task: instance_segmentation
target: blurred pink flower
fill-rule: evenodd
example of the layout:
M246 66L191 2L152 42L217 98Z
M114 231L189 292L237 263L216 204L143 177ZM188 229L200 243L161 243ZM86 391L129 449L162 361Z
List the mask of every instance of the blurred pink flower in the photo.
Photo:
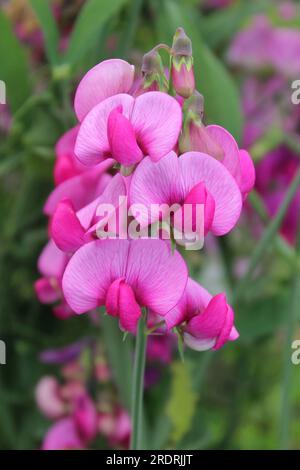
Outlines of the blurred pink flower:
M60 420L54 423L47 432L44 438L42 446L42 450L77 450L86 448L86 444L79 434L79 432L74 421L71 416Z
M61 395L60 390L60 386L58 382L55 377L45 376L38 383L36 387L35 394L36 402L39 408L43 414L47 417L51 419L57 419L65 415L66 411L65 403Z
M283 200L287 190L296 173L299 169L299 157L284 146L280 146L279 148L267 154L263 160L257 166L257 176L256 187L258 192L262 196L269 214L271 218L276 214ZM297 228L300 214L300 190L299 188L291 203L281 226L281 233L289 243L294 244L296 241Z

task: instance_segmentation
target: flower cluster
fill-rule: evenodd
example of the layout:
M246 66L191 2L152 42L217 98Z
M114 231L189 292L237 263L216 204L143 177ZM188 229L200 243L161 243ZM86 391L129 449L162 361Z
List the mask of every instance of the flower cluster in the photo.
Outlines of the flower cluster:
M104 438L110 447L128 449L131 427L130 418L127 411L119 402L106 357L106 352L101 343L89 338L85 338L80 341L58 349L45 350L40 355L41 362L48 365L59 365L61 380L53 376L48 375L41 378L36 387L35 394L36 402L42 414L52 422L43 439L42 450L51 450L82 449L93 447L97 437ZM145 377L145 387L148 388L153 386L161 376L161 365L171 363L173 350L176 344L174 335L150 336L147 346L147 365Z
M83 341L59 350L43 351L41 359L46 363L61 364L61 371L62 381L60 382L53 376L46 376L42 377L36 387L35 395L37 404L41 412L53 423L46 433L42 445L43 450L85 449L92 446L98 435L104 438L111 447L124 448L128 447L131 428L130 418L127 412L118 402L112 387L109 370L103 353L99 347L95 348L91 342ZM93 389L97 390L97 394L91 395L88 382L93 382ZM89 368L85 363L87 354L89 358Z
M60 301L53 311L61 318L92 311L103 305L108 315L117 317L121 330L135 334L138 322L145 310L148 316L148 323L154 319L168 331L174 328L187 345L197 350L221 348L227 341L239 337L234 325L234 315L224 293L212 297L202 286L189 278L186 263L174 245L174 232L189 220L189 230L185 231L181 244L187 246L190 234L205 236L210 232L218 237L232 231L238 221L243 203L254 183L254 168L248 152L240 149L230 132L217 125L205 125L203 121L204 111L203 98L195 88L191 42L181 27L177 29L171 49L166 45L159 45L145 55L142 67L142 77L136 77L134 67L121 59L106 60L95 66L83 77L76 90L74 106L79 124L62 137L56 146L55 187L45 204L45 212L49 217L49 231L51 239L40 257L39 267L42 277L36 284L37 295L42 302ZM125 237L120 222L115 223L113 236L108 228L110 220L122 211L122 203L126 206L125 219L135 226L135 237L126 231ZM171 68L166 72L159 54L160 47L166 49L170 55ZM146 236L155 222L159 228L156 238ZM151 209L153 204L160 208L155 213ZM164 239L166 231L172 240Z

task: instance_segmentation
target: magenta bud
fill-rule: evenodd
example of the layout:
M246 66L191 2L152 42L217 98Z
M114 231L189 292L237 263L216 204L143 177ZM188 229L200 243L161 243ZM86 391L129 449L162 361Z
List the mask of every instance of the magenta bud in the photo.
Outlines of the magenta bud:
M171 73L173 86L177 94L186 99L192 95L195 89L195 81L193 65L192 48L192 43L182 28L178 28L174 36L172 48L172 64Z

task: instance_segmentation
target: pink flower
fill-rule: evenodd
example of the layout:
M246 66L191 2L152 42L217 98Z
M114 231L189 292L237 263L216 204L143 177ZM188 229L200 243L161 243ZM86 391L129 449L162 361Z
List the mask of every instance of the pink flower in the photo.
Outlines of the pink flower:
M96 238L96 231L107 224L110 219L115 215L118 221L118 209L121 203L119 197L127 195L127 189L124 179L120 174L116 174L111 180L101 195L89 204L76 212L70 200L64 199L58 204L51 221L50 232L53 239L57 246L63 251L70 253L75 252L79 247ZM101 217L97 210L102 203L106 213ZM118 232L118 226L115 225L110 228Z
M184 290L187 279L187 268L181 256L176 251L173 256L167 243L160 240L144 240L140 239L131 241L125 240L102 240L92 242L81 247L73 256L68 265L63 278L63 291L69 305L77 313L83 313L102 305L106 306L107 313L113 316L119 316L121 328L133 332L141 315L141 307L146 307L164 316L179 300Z
M38 261L38 268L43 277L37 280L34 285L35 291L40 303L51 304L55 302L61 302L53 308L53 312L59 319L66 319L73 315L73 312L64 300L61 288L61 283L64 270L69 260L69 256L65 253L58 249L54 242L50 240L42 251Z
M181 129L182 115L180 106L174 98L164 93L158 92L148 92L135 98L126 94L118 94L106 99L92 109L83 120L81 124L75 147L75 152L79 160L86 165L94 165L111 156L122 165L129 166L136 164L147 154L154 161L158 161L170 151L176 144Z
M84 449L86 446L86 444L79 434L79 432L74 421L71 417L67 417L62 419L58 421L50 427L44 438L42 446L42 450L75 450Z
M88 169L79 162L74 153L74 149L77 136L78 135L79 125L77 125L69 130L64 134L60 138L57 143L55 149L56 159L54 169L54 180L56 186L64 181L84 172Z
M103 192L112 177L105 172L113 165L113 159L108 159L101 164L94 167L63 181L52 191L47 200L44 207L44 213L49 216L52 216L59 202L64 199L69 199L72 203L76 211L87 205Z
M251 69L263 69L271 67L280 73L292 78L300 72L300 34L298 30L294 29L274 27L269 21L267 17L261 15L256 17L254 21L249 28L238 33L229 51L229 61L234 64Z
M255 180L255 172L252 160L248 152L239 149L237 143L232 135L227 130L220 126L216 125L205 126L200 122L190 121L188 129L181 141L180 146L182 150L189 151L196 151L208 154L223 164L232 175L236 181L242 194L244 200L253 187Z
M91 440L95 437L97 430L97 413L95 405L87 393L84 393L75 400L74 420L79 431L81 437L87 442Z
M129 448L129 443L131 431L131 422L130 417L126 411L120 407L115 410L109 411L103 411L99 413L98 418L98 426L100 434L101 434L108 438L109 443L111 447L122 446L120 447Z
M37 404L42 413L47 417L51 419L57 419L63 416L66 412L65 403L61 395L60 390L60 386L55 377L48 376L44 376L38 383L36 387L35 394Z
M134 66L121 59L109 59L98 64L88 71L79 84L76 93L74 103L75 111L79 121L82 121L92 108L109 97L122 93L128 93L133 85L134 77Z
M257 179L256 186L257 190L262 197L265 203L268 212L271 218L275 216L284 198L286 191L299 168L299 161L298 157L285 147L282 146L266 155L264 159L257 165ZM298 189L291 203L281 226L281 233L290 244L295 244L300 211L300 189Z
M183 154L178 158L176 153L172 152L159 162L154 164L149 158L145 158L136 169L131 181L129 198L131 204L139 204L140 209L136 217L141 226L145 227L160 219L160 212L151 213L151 204L166 205L168 212L170 206L177 203L182 207L184 204L189 205L204 204L204 235L210 230L216 235L223 235L229 232L235 225L240 215L242 204L241 192L235 180L226 168L218 161L206 154L198 152L190 152ZM167 215L162 211L162 219Z
M238 338L238 333L233 324L234 316L232 308L227 303L225 294L219 294L213 297L201 286L191 279L189 279L184 294L176 307L169 312L165 318L168 329L186 322L183 327L184 337L185 343L190 347L197 350L218 349L222 347L228 340L232 341Z

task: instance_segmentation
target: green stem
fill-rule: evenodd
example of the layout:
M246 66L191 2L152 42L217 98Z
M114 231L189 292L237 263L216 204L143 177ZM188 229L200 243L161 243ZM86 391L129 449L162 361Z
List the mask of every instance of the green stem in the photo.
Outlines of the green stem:
M286 313L286 335L284 351L283 382L282 380L281 410L280 412L279 439L280 449L284 450L289 448L290 434L291 410L291 398L292 374L291 347L293 339L295 324L300 301L300 274L299 270L295 275L292 286L291 297L291 303ZM297 250L298 254L300 251L300 226L298 231Z
M245 274L238 284L234 294L234 303L241 297L246 289L247 289L252 276L255 269L261 260L264 253L269 248L271 243L276 235L285 216L291 202L296 192L300 186L300 171L299 169L291 184L279 209L275 217L271 220L266 229L260 241L257 245L251 257L247 270Z
M135 354L133 374L132 395L131 407L132 423L131 446L130 445L131 450L140 450L142 438L142 425L143 403L144 377L146 357L146 351L147 335L145 334L146 322L146 314L139 321L136 340Z

